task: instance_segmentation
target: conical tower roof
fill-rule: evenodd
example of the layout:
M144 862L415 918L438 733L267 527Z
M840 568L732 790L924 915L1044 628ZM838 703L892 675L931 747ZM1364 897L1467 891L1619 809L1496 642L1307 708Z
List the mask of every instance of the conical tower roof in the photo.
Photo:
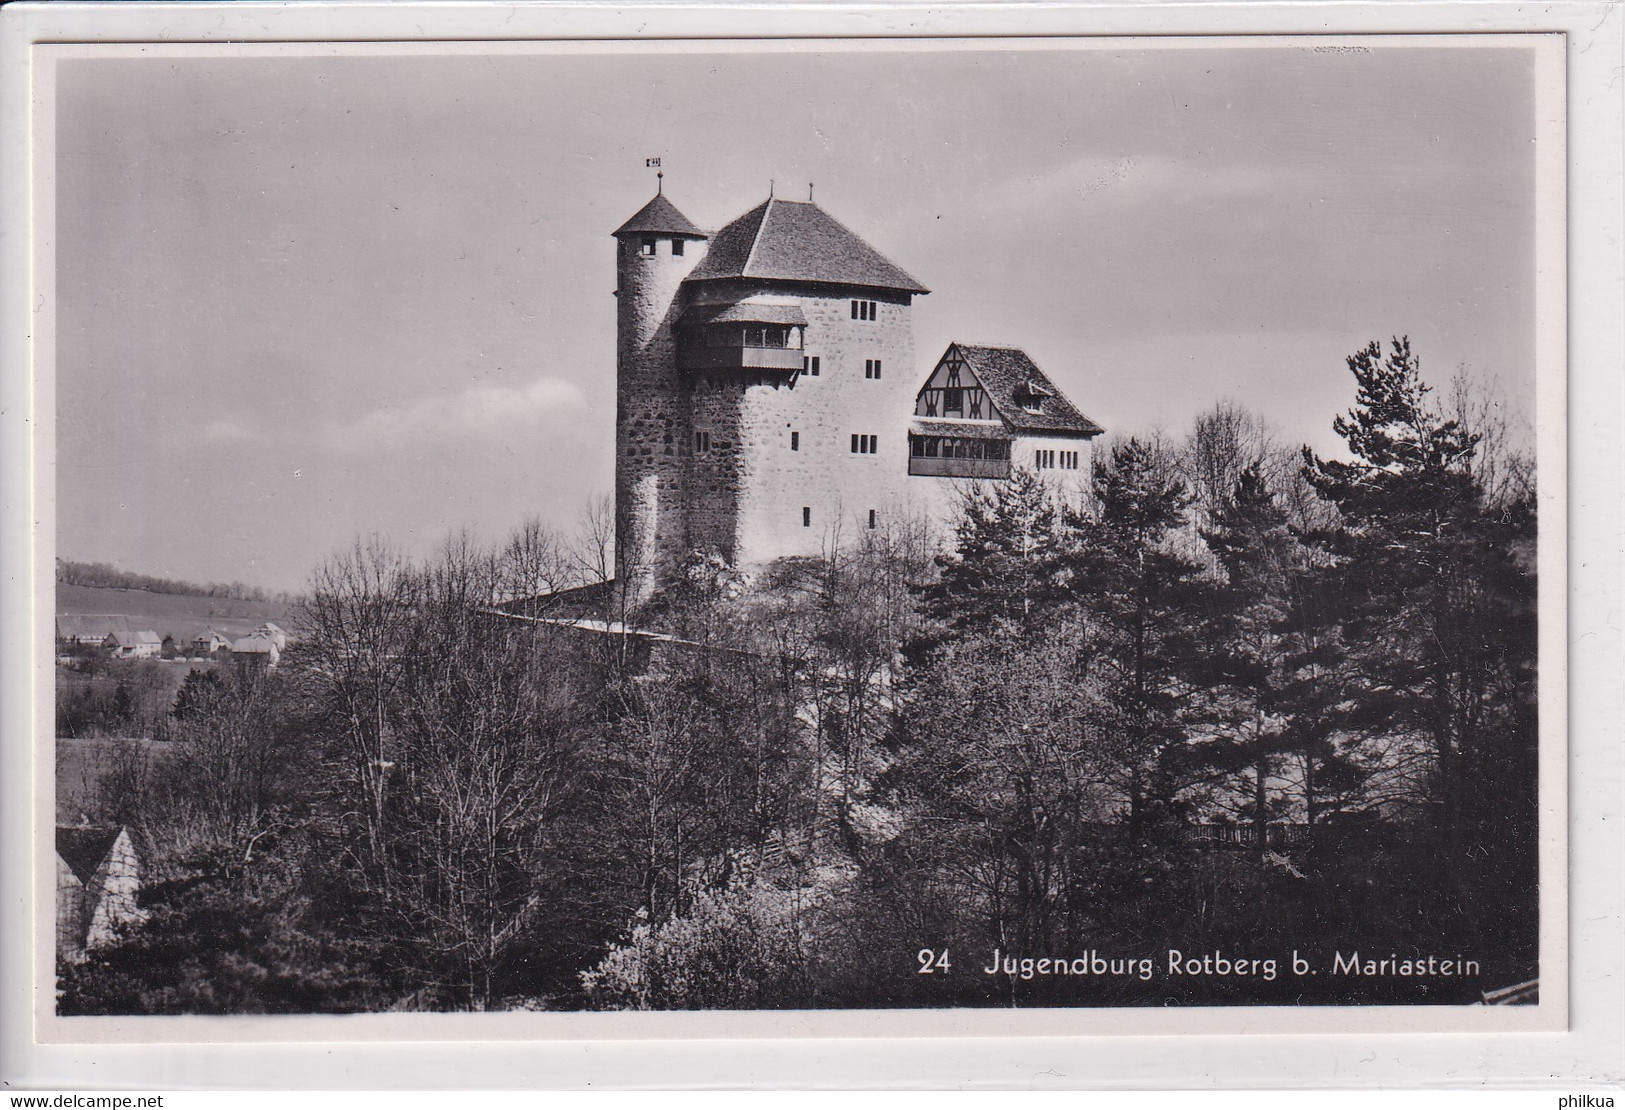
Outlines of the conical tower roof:
M704 239L708 236L678 210L662 193L658 193L655 197L613 233L617 237L634 234L654 234L699 239Z

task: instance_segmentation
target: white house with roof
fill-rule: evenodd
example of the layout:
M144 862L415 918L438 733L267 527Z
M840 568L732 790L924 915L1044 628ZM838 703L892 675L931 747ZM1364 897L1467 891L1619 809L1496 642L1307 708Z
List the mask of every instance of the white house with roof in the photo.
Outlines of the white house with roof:
M274 669L280 660L281 649L273 637L257 633L235 640L231 645L231 655L234 662L249 665L259 665Z
M1081 412L1022 349L1008 347L980 346L956 342L949 345L917 393L909 433L908 475L929 480L911 484L940 519L952 514L959 486L1006 480L1018 466L1035 472L1067 499L1074 501L1088 489L1092 474L1092 442L1104 430Z
M163 640L156 632L148 629L130 631L120 630L110 632L103 642L103 646L108 648L113 657L122 659L137 658L155 658L161 654Z

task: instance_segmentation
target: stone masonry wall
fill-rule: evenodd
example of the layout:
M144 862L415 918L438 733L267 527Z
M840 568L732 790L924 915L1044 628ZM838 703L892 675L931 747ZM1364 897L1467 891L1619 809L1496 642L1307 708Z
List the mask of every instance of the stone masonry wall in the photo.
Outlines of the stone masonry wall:
M680 559L684 550L687 455L692 446L687 394L676 367L673 328L678 309L677 296L681 282L706 253L707 242L687 239L683 256L673 256L671 238L660 237L653 257L640 254L641 236L627 235L617 242L617 329L616 528L617 573L633 603L646 599L655 584L658 570Z
M793 386L718 374L696 380L692 401L693 428L711 432L711 457L697 458L689 519L691 546L718 551L745 567L784 555L817 555L859 537L874 509L878 524L906 510L907 431L916 376L908 295L873 292L856 296L878 302L875 321L851 319L852 294L810 289L797 298L807 319L804 354L820 358L820 375L802 374ZM875 436L875 453L852 453L851 436ZM865 377L866 360L880 360L880 378ZM810 510L810 524L804 524L803 509Z

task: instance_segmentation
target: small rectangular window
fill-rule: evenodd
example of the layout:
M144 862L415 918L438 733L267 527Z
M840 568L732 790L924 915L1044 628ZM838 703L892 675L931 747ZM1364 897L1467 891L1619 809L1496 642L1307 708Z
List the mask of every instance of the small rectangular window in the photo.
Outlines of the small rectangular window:
M859 308L860 302L856 300L850 301L851 319L859 319Z
M684 255L685 241L680 239L673 239L672 244L671 254L675 257Z
M852 434L850 438L850 449L851 453L859 453L860 449L860 435L856 434Z
M641 239L640 252L644 257L653 257L656 253L658 240L652 237Z
M874 362L874 367L873 378L879 380L882 376L882 364L881 360L877 359Z
M695 449L696 453L708 453L710 449L710 436L709 431L696 430L695 435Z
M792 431L790 435L790 449L793 451L799 451L799 431Z
M802 513L802 521L803 527L810 527L811 523L811 508L803 506L801 511Z
M876 528L877 522L877 514L875 509L868 509L868 528L872 530Z

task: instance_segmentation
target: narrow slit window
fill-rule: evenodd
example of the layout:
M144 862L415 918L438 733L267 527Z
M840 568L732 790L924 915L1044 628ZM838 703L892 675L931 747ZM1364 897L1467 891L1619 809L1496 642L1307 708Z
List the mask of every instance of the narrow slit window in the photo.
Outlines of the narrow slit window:
M709 431L701 430L695 431L695 451L700 454L709 453L711 444Z
M877 524L877 513L875 509L868 509L868 528L872 530L876 528Z
M801 511L802 517L802 523L803 527L810 527L812 511L810 507L803 506Z
M792 431L790 434L790 449L793 451L799 451L799 431Z

